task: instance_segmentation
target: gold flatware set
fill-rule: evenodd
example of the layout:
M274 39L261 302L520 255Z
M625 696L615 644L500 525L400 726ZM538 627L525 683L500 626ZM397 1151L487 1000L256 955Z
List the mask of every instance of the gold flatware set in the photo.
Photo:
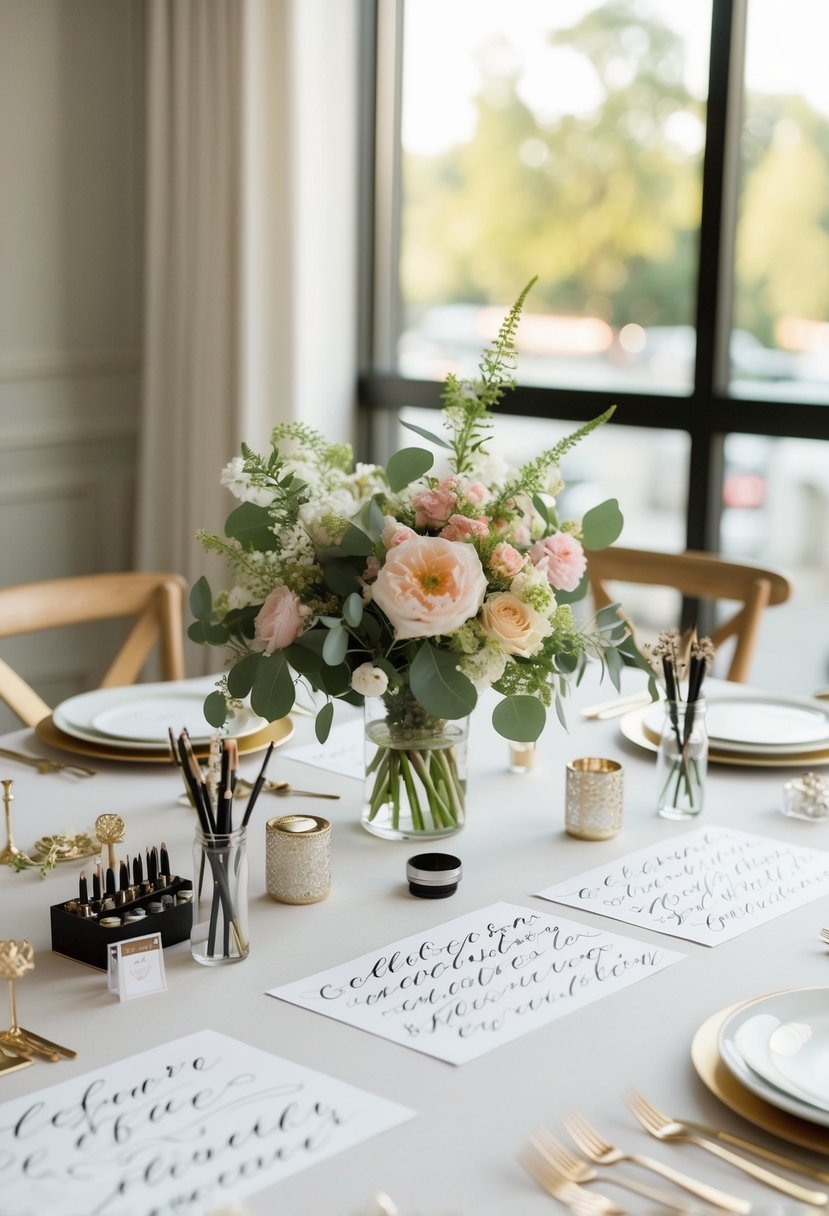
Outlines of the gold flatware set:
M95 770L75 763L61 762L44 757L35 756L5 748L0 748L0 756L34 768L41 774L47 773L66 772L71 773L79 777L91 777L95 775Z
M36 1057L52 1062L74 1058L77 1053L20 1026L17 1019L14 983L34 968L34 958L32 946L28 941L0 940L0 979L8 980L10 1013L10 1026L8 1030L0 1032L0 1073L16 1071L33 1063Z
M562 1117L562 1125L579 1152L573 1152L546 1129L538 1129L519 1156L519 1162L543 1190L580 1216L628 1211L615 1200L593 1188L594 1181L605 1187L622 1187L652 1201L648 1211L685 1212L692 1210L691 1202L643 1184L612 1168L624 1161L657 1174L713 1208L736 1214L748 1214L753 1205L746 1199L733 1195L674 1169L659 1160L639 1154L627 1152L610 1143L576 1111ZM637 1122L654 1138L668 1142L693 1143L770 1187L814 1209L827 1207L828 1193L801 1185L724 1147L722 1141L813 1181L829 1184L829 1174L738 1136L686 1120L671 1119L635 1090L629 1090L624 1097Z
M334 794L295 789L286 781L279 781L265 780L262 787L262 792L273 794L279 796L289 796L318 798L330 800L339 800L340 795ZM240 777L237 781L234 793L235 798L246 797L253 787L251 783Z

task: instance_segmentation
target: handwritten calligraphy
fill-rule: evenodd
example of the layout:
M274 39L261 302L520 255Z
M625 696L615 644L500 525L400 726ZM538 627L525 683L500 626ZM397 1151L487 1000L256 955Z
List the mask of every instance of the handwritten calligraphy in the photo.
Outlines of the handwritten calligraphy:
M270 995L304 1006L453 1063L461 1063L679 960L679 955L538 912L506 904L498 904L443 924L422 937L413 937L307 979L271 990Z
M713 946L825 893L829 872L829 854L733 830L710 826L628 855L606 866L584 873L571 882L559 883L538 893L544 898L568 906L586 908L619 920Z
M113 1065L100 1073L77 1078L0 1107L0 1182L5 1216L101 1216L116 1209L125 1216L170 1216L174 1213L199 1213L250 1193L410 1117L411 1112L317 1073L212 1032L205 1031Z

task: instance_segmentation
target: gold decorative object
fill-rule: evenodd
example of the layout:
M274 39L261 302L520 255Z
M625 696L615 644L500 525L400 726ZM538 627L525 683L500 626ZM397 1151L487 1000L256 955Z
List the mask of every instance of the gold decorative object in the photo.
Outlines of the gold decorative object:
M98 816L95 822L96 835L101 844L108 846L108 865L114 871L117 866L114 845L123 841L125 836L125 822L121 816L113 813L105 813Z
M600 840L612 838L620 831L622 821L623 772L621 763L608 759L589 757L576 759L567 764L566 785L565 827L568 834L586 840Z
M331 826L329 821L321 817L296 814L273 818L266 822L266 889L272 899L289 904L311 904L325 899L330 891L331 880L330 857Z
M14 983L34 968L33 948L28 941L2 940L0 944L0 978L6 979L9 985L10 1029L0 1034L0 1047L30 1063L34 1055L56 1063L62 1058L75 1058L77 1053L50 1041L20 1026L17 1019Z
M14 845L12 827L11 803L15 799L12 792L13 780L2 780L3 799L5 810L6 838L6 844L0 855L0 863L7 864L15 857L20 855L20 850Z
M524 742L510 741L509 746L509 771L513 773L527 773L534 767L536 758L536 746L534 742Z

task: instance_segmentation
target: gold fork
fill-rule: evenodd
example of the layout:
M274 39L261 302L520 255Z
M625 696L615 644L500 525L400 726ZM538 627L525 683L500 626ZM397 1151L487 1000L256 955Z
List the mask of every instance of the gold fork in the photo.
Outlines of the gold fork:
M829 929L823 927L820 931L820 937L824 944L829 945Z
M648 1156L627 1153L606 1141L579 1113L571 1112L562 1119L562 1123L574 1142L590 1161L600 1165L611 1165L625 1160L658 1174L711 1205L742 1216L750 1211L750 1203L706 1184Z
M545 1128L541 1128L535 1135L537 1147L562 1174L565 1178L575 1183L585 1183L603 1179L601 1174L586 1161L572 1153ZM610 1184L622 1187L656 1202L660 1208L685 1213L689 1211L688 1204L660 1190L635 1181L622 1175L618 1176L604 1178Z
M73 763L60 762L43 757L37 757L3 748L0 748L0 756L34 767L41 773L52 773L60 771L72 772L79 776L90 777L95 775L95 770Z
M546 1192L563 1203L579 1216L624 1216L624 1209L617 1205L608 1197L593 1191L587 1192L581 1186L566 1179L542 1152L534 1137L528 1146L518 1156L519 1162L524 1168Z
M765 1184L802 1202L816 1206L825 1206L829 1200L825 1192L809 1190L792 1181L784 1178L704 1137L688 1126L668 1117L635 1090L630 1090L625 1096L628 1105L636 1119L647 1132L659 1140L684 1140L703 1148Z

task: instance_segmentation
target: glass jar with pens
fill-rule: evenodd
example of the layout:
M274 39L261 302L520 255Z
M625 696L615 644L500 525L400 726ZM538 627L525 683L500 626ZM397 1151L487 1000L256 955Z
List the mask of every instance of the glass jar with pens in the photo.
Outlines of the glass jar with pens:
M194 960L205 965L218 965L241 961L249 954L247 827L264 782L274 743L269 745L258 776L250 792L240 824L234 827L232 810L238 775L238 747L235 740L221 740L218 781L208 783L185 731L177 739L175 750L189 795L199 821L193 845L194 877L194 902L191 950Z

